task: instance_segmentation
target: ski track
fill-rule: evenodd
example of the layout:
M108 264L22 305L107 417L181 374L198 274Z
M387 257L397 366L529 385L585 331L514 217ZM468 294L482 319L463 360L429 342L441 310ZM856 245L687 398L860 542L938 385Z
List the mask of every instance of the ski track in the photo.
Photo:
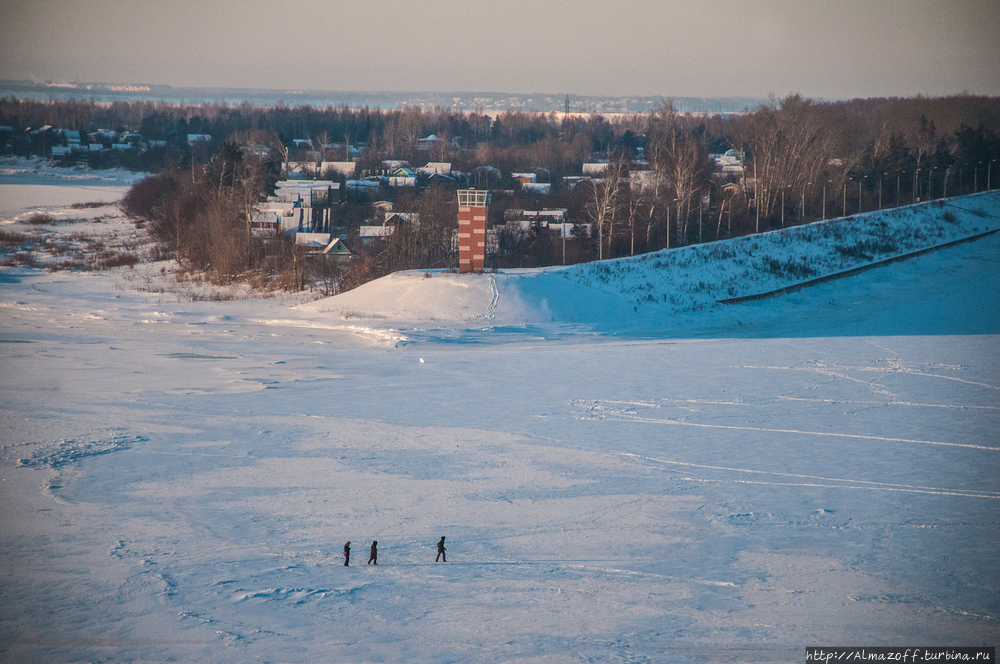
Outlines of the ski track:
M487 320L494 320L498 304L499 304L499 291L496 280L496 275L490 272L489 281L492 295L490 304L488 306L486 316L485 316Z
M841 372L849 371L876 372L886 374L896 373L943 379L954 381L994 390L1000 390L1000 386L991 384L968 380L957 377L930 373L901 366L877 367L858 366L852 367L802 367L780 366L748 365L734 365L732 368L789 371L814 372L823 375L827 375L861 383L868 383L866 381L852 377ZM959 370L959 367L952 367Z
M947 442L910 439L854 434L787 429L782 429L728 425L715 425L682 421L678 420L622 416L616 417L591 417L582 416L572 419L614 420L656 424L664 425L760 432L848 438L854 439L955 447L993 451L1000 451L1000 447L994 447L961 443L951 443ZM543 415L538 417L547 417Z
M946 488L868 481L843 478L837 478L732 467L705 465L657 458L644 455L623 452L618 455L627 458L631 458L663 464L740 473L768 475L772 476L846 483L839 488L869 488L887 490L905 491L985 498L1000 499L1000 492L969 491ZM716 480L693 480L697 481L718 481ZM811 486L827 486L825 485L807 485Z

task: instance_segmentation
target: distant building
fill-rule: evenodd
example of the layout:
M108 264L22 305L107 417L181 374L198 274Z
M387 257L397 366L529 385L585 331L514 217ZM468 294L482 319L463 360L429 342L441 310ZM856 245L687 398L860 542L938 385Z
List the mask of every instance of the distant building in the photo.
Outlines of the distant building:
M388 179L388 185L392 187L411 187L416 186L416 174L411 168L398 168L391 173Z
M452 166L451 162L430 162L424 166L415 169L417 173L428 175L439 174L446 175L450 175L452 171Z
M321 161L319 173L326 174L331 171L344 177L350 178L354 177L356 170L356 162L352 161Z
M716 169L725 174L731 173L733 174L742 175L744 171L741 154L732 149L724 153L720 154L711 154L710 157L715 163Z

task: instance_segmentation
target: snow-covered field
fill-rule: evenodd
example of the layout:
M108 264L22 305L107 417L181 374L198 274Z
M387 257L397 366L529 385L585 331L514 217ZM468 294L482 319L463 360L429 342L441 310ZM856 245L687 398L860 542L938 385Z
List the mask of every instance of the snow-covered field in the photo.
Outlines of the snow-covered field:
M0 660L15 662L599 662L803 661L805 645L996 645L1000 631L1000 233L780 297L737 305L714 304L730 283L684 253L596 266L477 276L401 273L332 299L303 304L301 296L207 303L139 287L143 266L92 273L0 267ZM56 203L45 188L12 205L8 179L0 185L1 223L20 219L37 208L108 199L80 182L63 183ZM966 230L997 223L999 199L984 195L954 201L983 215L948 223ZM439 536L447 535L448 563L434 563ZM379 541L379 567L366 566L371 540ZM761 293L782 280L762 279L746 288ZM347 569L340 551L349 539L355 552ZM657 297L636 303L636 283Z

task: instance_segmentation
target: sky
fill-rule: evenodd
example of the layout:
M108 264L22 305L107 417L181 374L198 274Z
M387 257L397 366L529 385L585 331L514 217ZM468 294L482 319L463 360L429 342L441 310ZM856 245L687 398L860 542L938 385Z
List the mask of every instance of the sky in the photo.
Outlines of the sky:
M711 97L784 95L795 92L814 98L971 94L1000 95L1000 1L987 0L763 0L754 3L725 0L509 0L489 3L466 0L380 1L332 0L173 0L166 2L113 0L0 0L0 78L214 87L363 91L507 92L621 96L642 95Z

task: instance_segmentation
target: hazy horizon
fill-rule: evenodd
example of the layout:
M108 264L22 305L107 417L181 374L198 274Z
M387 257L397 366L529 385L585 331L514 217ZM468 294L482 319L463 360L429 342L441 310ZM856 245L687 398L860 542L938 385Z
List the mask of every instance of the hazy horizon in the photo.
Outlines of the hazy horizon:
M908 0L819 2L781 0L742 5L718 0L699 2L632 0L612 4L588 0L476 5L450 0L372 5L344 0L302 0L279 4L262 1L197 3L187 0L151 5L112 0L73 3L41 0L6 4L0 35L0 78L127 83L189 87L368 91L548 93L588 96L753 97L794 93L827 100L860 97L973 94L1000 96L1000 4L990 0L912 2Z

